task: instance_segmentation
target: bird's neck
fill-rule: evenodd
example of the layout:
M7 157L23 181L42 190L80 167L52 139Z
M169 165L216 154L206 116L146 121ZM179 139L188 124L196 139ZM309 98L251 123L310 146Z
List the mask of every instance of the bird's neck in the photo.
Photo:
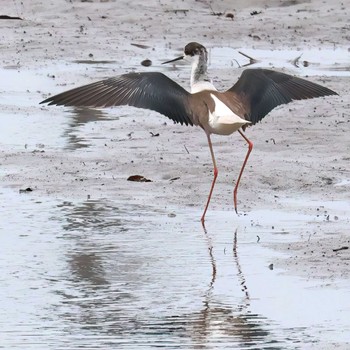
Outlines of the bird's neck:
M210 80L207 73L207 57L197 56L194 60L192 64L191 77L191 92L193 93L197 91L198 91L198 86L201 85L206 85L208 82L210 85Z

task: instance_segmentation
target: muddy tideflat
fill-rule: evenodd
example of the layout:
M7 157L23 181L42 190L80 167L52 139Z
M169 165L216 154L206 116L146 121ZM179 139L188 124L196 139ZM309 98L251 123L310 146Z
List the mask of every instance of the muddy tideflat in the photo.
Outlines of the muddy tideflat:
M197 334L206 334L213 349L215 330L231 336L225 346L237 338L224 325L244 324L251 330L258 324L266 336L259 345L278 339L280 348L296 348L299 335L310 349L347 348L349 325L340 315L349 314L349 309L341 303L349 288L349 249L336 250L349 245L349 154L350 102L348 54L349 50L348 22L349 10L342 1L250 1L207 3L187 0L180 3L169 1L44 2L33 0L24 4L13 2L1 14L20 17L24 20L0 20L2 34L1 73L1 203L5 220L1 219L2 249L1 266L5 266L3 300L19 305L24 328L17 327L19 316L4 309L7 345L19 348L12 335L23 341L35 328L44 319L49 326L35 345L51 342L56 349L63 345L63 336L68 334L64 324L70 324L71 334L83 334L80 345L88 348L92 330L81 325L96 324L101 336L104 328L113 332L95 339L100 348L106 345L119 324L113 316L121 310L132 316L125 337L147 323L138 322L136 309L169 315L159 321L142 314L143 320L170 325L176 315L194 320L185 331L177 327L175 343L180 348L180 339L192 344L206 341ZM255 145L239 190L238 218L233 209L233 186L247 147L238 135L213 138L220 173L208 213L207 222L213 257L209 256L199 221L212 177L210 156L203 131L180 126L155 113L126 107L93 111L39 106L39 102L49 95L108 77L132 71L161 71L185 87L189 85L190 67L183 65L164 67L160 63L181 53L183 46L190 41L202 42L210 51L210 76L219 88L230 88L250 60L239 51L257 60L257 65L299 75L338 92L339 97L297 102L274 109L262 122L246 130ZM325 315L317 326L312 327L316 304L305 309L309 317L298 331L298 313L283 323L275 312L265 309L278 300L283 311L283 287L278 298L278 283L285 283L307 298L334 300L334 316L324 301ZM253 303L249 304L235 283L243 273ZM129 182L127 177L138 174L153 181L145 183ZM236 227L238 235L237 260L232 254L232 239ZM166 291L158 309L153 306L160 289ZM208 324L208 332L197 333L198 326ZM271 288L264 291L261 286L272 279ZM140 63L147 58L153 65L147 68ZM212 281L214 260L217 268L216 280ZM149 299L143 300L136 290L144 291ZM178 304L174 304L174 291L179 293ZM28 193L18 192L29 187L34 191ZM117 296L121 304L113 304Z

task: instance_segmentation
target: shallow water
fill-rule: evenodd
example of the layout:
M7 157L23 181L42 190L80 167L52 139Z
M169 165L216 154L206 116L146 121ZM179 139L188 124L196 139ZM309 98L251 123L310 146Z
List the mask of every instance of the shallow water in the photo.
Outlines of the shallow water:
M348 305L349 283L340 280L332 285L320 287L321 282L309 281L284 274L278 269L269 270L269 266L279 254L262 246L262 242L292 241L297 239L306 220L314 219L301 215L281 213L280 223L272 229L275 218L262 211L237 218L226 212L209 213L206 231L199 224L200 211L180 211L176 208L158 211L151 207L128 206L123 203L101 199L82 202L46 199L38 201L32 193L20 194L11 189L1 189L0 194L1 210L5 219L0 223L1 308L0 312L1 348L48 349L91 349L114 348L123 349L164 347L176 349L303 349L308 344L326 344L333 341L350 342L350 311Z

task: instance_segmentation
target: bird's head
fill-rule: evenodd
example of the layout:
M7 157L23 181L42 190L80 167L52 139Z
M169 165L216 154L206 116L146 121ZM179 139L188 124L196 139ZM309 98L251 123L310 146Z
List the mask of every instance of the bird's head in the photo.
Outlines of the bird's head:
M183 59L192 63L195 61L201 60L207 62L207 52L206 48L202 45L196 42L190 42L185 46L184 50L184 54L176 58L162 63L163 64L171 63Z

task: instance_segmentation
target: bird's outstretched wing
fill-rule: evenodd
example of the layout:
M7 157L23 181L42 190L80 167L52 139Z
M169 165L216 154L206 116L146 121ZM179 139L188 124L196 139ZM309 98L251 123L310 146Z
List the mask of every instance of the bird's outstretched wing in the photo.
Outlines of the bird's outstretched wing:
M190 111L186 107L190 93L188 92L175 82L163 74L156 72L147 72L143 73L130 73L100 81L72 89L46 99L40 103L47 103L50 105L56 105L99 108L126 105L157 111L171 119L175 122L188 125L193 125L192 117Z
M273 109L279 105L288 103L294 100L299 100L331 95L337 95L337 93L327 88L309 81L280 72L264 69L246 69L241 76L235 85L227 91L228 95L232 94L232 99L243 101L244 118L255 124L263 118Z

